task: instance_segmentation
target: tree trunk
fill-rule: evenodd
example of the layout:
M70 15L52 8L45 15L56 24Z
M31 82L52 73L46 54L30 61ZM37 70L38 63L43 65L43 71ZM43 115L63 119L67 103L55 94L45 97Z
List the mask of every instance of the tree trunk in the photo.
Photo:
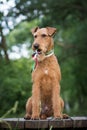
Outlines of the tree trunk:
M4 34L3 36L2 26L0 29L1 41L1 45L0 46L4 52L5 57L6 61L9 61L9 57L7 51L6 40Z

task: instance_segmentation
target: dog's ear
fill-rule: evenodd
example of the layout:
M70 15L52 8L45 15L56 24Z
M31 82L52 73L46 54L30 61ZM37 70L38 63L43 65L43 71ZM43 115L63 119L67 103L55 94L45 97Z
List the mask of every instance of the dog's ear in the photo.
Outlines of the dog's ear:
M34 27L36 28L31 29L32 34L33 34L40 28L38 27Z
M49 36L53 36L56 31L56 28L50 27L46 27L46 28L48 32Z

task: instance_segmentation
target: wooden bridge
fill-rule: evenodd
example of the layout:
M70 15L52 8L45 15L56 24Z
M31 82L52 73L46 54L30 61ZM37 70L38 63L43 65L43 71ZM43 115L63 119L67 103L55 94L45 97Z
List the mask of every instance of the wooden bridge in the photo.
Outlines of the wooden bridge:
M57 120L49 118L46 120L26 120L22 118L9 118L1 119L0 117L0 130L8 130L6 129L11 130L25 130L32 129L30 130L35 129L48 129L50 130L55 129L59 129L63 130L67 129L71 130L76 129L87 130L87 117L71 117L68 119L59 119L61 120L55 119Z

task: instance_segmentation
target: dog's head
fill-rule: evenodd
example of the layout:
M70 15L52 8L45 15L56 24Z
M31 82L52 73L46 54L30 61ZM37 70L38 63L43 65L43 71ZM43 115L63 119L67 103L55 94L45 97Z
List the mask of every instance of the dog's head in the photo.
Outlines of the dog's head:
M33 29L32 28L32 33L34 37L34 41L32 45L32 48L35 52L36 50L38 54L37 57L39 61L41 61L45 58L45 54L51 50L52 50L54 45L53 42L53 38L52 38L55 32L56 32L56 28L51 27L41 28L37 27Z

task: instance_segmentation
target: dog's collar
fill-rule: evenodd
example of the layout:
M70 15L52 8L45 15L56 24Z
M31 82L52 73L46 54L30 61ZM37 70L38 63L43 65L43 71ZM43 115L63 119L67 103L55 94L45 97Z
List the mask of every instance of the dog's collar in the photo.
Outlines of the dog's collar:
M54 53L54 49L51 50L46 53L45 52L45 57L49 57L53 55Z

